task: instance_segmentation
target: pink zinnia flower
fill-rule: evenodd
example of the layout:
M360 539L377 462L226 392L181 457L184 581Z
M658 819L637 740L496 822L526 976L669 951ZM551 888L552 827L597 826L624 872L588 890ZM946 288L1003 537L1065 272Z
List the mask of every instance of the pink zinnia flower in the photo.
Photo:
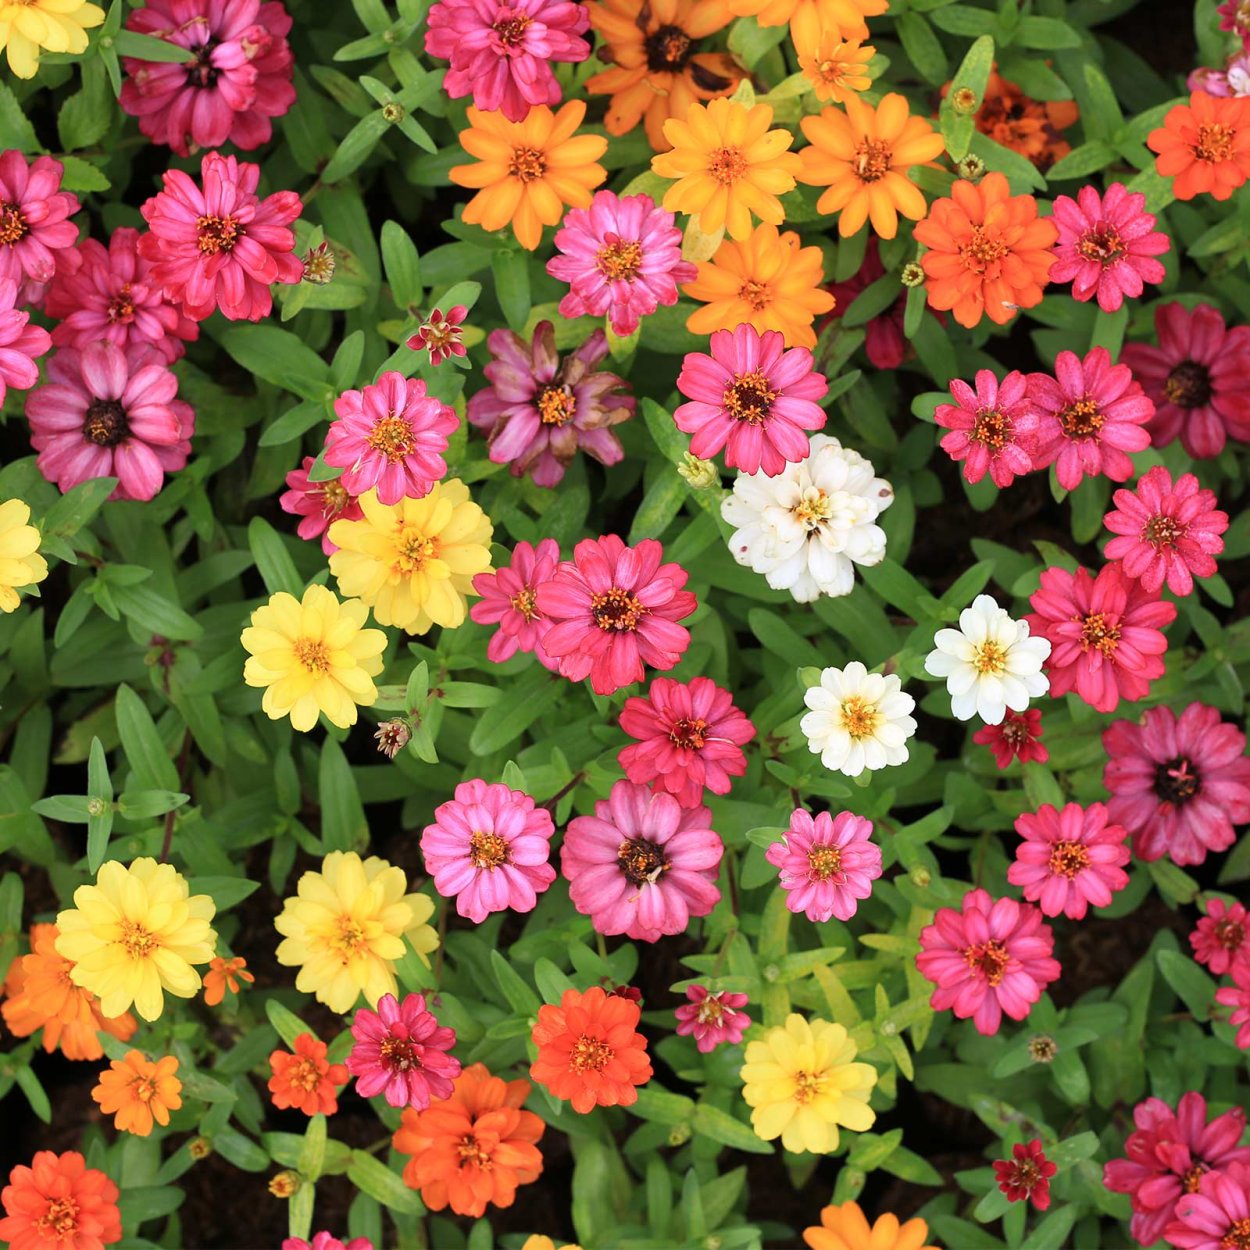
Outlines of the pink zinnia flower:
M453 1029L439 1026L422 995L409 992L401 1003L389 992L379 999L376 1011L361 1007L356 1011L350 1030L356 1041L346 1061L348 1071L357 1077L356 1090L365 1099L382 1092L389 1106L425 1109L435 1099L444 1099L452 1095L454 1079L461 1073L461 1063L448 1053L457 1040Z
M1131 703L1146 697L1151 682L1164 675L1167 640L1161 630L1175 619L1178 609L1126 576L1119 563L1105 564L1096 577L1080 567L1074 573L1055 566L1042 572L1040 588L1029 599L1034 611L1026 617L1033 635L1048 638L1053 648L1044 668L1050 677L1050 692L1055 698L1072 691L1101 713L1114 711L1121 699Z
M876 369L895 370L907 358L910 348L904 333L906 291L902 291L890 307L870 319L864 327L866 337L863 349L869 361ZM818 335L823 335L825 327L844 317L861 294L887 272L880 259L878 239L873 234L868 241L860 268L846 281L827 283L824 289L835 297L835 309L818 327ZM944 321L942 314L935 314L939 319Z
M1227 1021L1232 1025L1239 1026L1235 1041L1238 1048L1243 1050L1250 1049L1250 958L1243 952L1231 964L1232 985L1216 989L1215 1000L1218 1004L1235 1008Z
M939 909L933 922L920 935L921 952L916 957L917 970L936 986L929 1002L937 1010L952 1009L957 1019L973 1018L977 1031L987 1036L998 1032L1004 1011L1013 1020L1025 1020L1048 984L1059 978L1061 966L1052 956L1054 934L1037 907L1005 897L996 901L983 889L973 889L964 896L961 912L949 907Z
M337 478L311 482L308 475L316 461L312 456L305 456L299 468L290 471L286 476L287 490L279 497L279 504L283 511L302 517L296 531L302 539L309 541L320 537L323 551L327 556L339 549L328 537L328 528L335 520L358 520L364 515L356 496L349 493Z
M739 1043L752 1021L742 1009L749 1003L747 994L725 991L714 993L700 985L690 985L685 992L689 1002L675 1009L678 1035L693 1036L700 1053L710 1053L720 1044L734 1045Z
M311 1243L301 1238L287 1238L282 1242L281 1250L374 1250L373 1243L367 1238L354 1238L345 1243L328 1232L323 1230L314 1235Z
M27 391L38 382L40 368L33 362L51 348L52 341L47 331L41 327L30 324L30 314L15 307L19 292L18 284L13 278L1 278L0 283L0 403L3 403L8 388Z
M39 471L64 492L87 480L111 476L119 478L111 499L149 500L162 488L164 473L183 469L190 453L195 421L192 406L176 398L179 383L162 355L152 347L137 344L125 350L106 340L82 349L62 348L53 355L47 369L47 382L29 396L26 405Z
M638 328L642 318L656 311L658 305L673 306L679 299L678 284L695 280L698 267L681 259L682 230L675 226L675 214L657 206L650 196L643 194L621 197L607 189L596 192L588 209L569 209L553 241L558 254L547 263L547 273L572 287L558 305L561 317L608 316L613 334L626 338Z
M356 497L374 488L381 504L393 505L405 498L424 498L449 471L442 455L460 421L452 409L427 394L425 383L391 370L361 390L347 389L334 402L336 418L327 431L324 453L325 464L343 469L341 487Z
M1222 723L1218 709L1194 702L1178 718L1167 706L1146 710L1139 725L1123 720L1114 722L1101 736L1108 759L1102 781L1111 796L1108 802L1110 818L1131 832L1135 856L1147 862L1167 855L1180 866L1201 864L1209 852L1225 851L1235 840L1234 825L1250 822L1250 759L1246 759L1246 735L1235 725Z
M457 305L450 308L445 316L439 308L433 309L428 317L406 341L406 346L413 351L428 350L431 365L436 367L450 357L465 357L467 350L463 343L461 326L467 315L467 306Z
M1028 399L1040 417L1033 464L1040 469L1055 463L1059 484L1066 490L1073 490L1085 476L1105 475L1113 481L1124 481L1133 474L1132 462L1126 453L1144 450L1152 441L1145 427L1156 410L1125 364L1112 365L1106 348L1096 347L1082 359L1070 351L1060 351L1055 364L1055 376L1035 372L1028 378Z
M1040 741L1043 734L1041 710L1031 708L1022 713L1008 711L1000 725L986 725L973 735L972 742L989 747L1000 770L1006 769L1016 757L1022 762L1046 762L1049 758L1049 751Z
M1199 919L1189 938L1197 962L1206 966L1213 975L1220 976L1225 974L1239 955L1250 958L1250 915L1239 901L1227 906L1221 898L1209 897L1206 903L1206 914Z
M1079 190L1077 199L1062 195L1055 198L1052 218L1060 234L1053 250L1058 260L1049 273L1051 283L1072 282L1072 296L1082 303L1096 296L1100 308L1110 313L1120 308L1125 297L1136 298L1142 294L1146 282L1159 284L1165 276L1165 266L1155 258L1169 250L1170 244L1167 234L1155 230L1156 216L1145 211L1145 195L1129 192L1123 184L1114 182L1101 196L1096 187L1087 185Z
M1021 887L1025 898L1040 905L1042 912L1049 917L1064 915L1073 920L1083 919L1089 906L1104 907L1110 905L1114 893L1125 888L1130 878L1123 868L1131 856L1125 841L1129 832L1121 825L1108 823L1107 807L1097 801L1086 808L1071 802L1059 810L1047 803L1035 813L1025 813L1016 819L1015 828L1022 838L1008 872L1008 882Z
M150 229L138 243L140 254L154 263L152 279L162 285L166 297L180 304L190 319L201 322L219 308L227 319L258 321L272 311L271 285L299 283L303 273L303 262L293 254L296 239L289 226L300 214L303 205L295 191L278 191L261 201L255 193L260 177L259 165L208 152L201 163L202 188L180 169L163 174L164 190L145 202L141 211Z
M1220 19L1219 29L1234 34L1245 42L1250 42L1250 0L1224 0L1217 9Z
M873 883L882 873L881 849L870 840L874 825L868 820L845 811L832 818L826 811L813 816L801 807L792 812L788 831L765 851L765 859L779 870L780 885L786 892L785 904L791 912L804 914L814 923L824 923L834 916L845 922L857 912L859 902L871 896Z
M1237 1146L1246 1127L1245 1112L1237 1107L1208 1121L1206 1100L1199 1092L1183 1094L1175 1110L1157 1097L1146 1098L1133 1109L1135 1129L1125 1141L1126 1158L1110 1160L1104 1167L1104 1185L1111 1191L1131 1195L1133 1211L1130 1233L1141 1245L1150 1246L1161 1238L1182 1194L1197 1192L1202 1175L1218 1172L1231 1164L1250 1162L1250 1147Z
M147 0L145 7L130 12L125 28L189 50L195 55L190 62L156 62L130 56L122 59L127 76L119 99L124 111L138 118L141 132L155 142L167 144L179 155L188 156L201 149L217 148L229 141L242 150L254 149L272 138L272 118L284 115L296 101L292 83L294 60L286 38L293 22L280 0Z
M671 795L653 793L647 788L622 779L614 784L607 801L596 801L595 815L574 817L567 827L561 852L561 872L569 880L570 898L579 913L590 916L597 932L607 935L623 934L632 939L653 942L662 936L684 932L692 918L706 916L721 898L715 882L723 852L722 838L709 827L711 815L706 807L682 808Z
M667 678L654 678L645 698L632 695L625 703L620 716L620 729L639 741L622 749L617 759L631 782L651 784L653 791L671 793L685 808L701 805L705 788L718 795L730 792L731 778L745 774L746 760L741 748L755 736L754 724L732 703L732 695L705 677L696 677L686 684Z
M38 156L30 164L18 150L9 149L0 154L0 280L11 279L23 287L22 302L29 305L43 298L43 285L50 282L58 268L75 269L80 261L74 246L78 237L78 226L68 219L81 208L77 196L60 190L64 166L49 156Z
M424 46L428 54L451 62L442 86L452 100L472 94L475 106L484 111L501 111L509 121L522 122L533 105L558 105L562 94L551 68L556 63L579 63L589 58L590 46L581 36L589 29L590 15L585 5L566 0L438 0L429 11Z
M1017 1144L1013 1147L1011 1159L995 1161L993 1165L998 1186L1011 1202L1031 1200L1037 1210L1046 1210L1050 1204L1049 1182L1058 1172L1057 1166L1045 1158L1040 1139L1035 1139L1027 1143Z
M480 624L498 624L499 628L488 643L487 656L493 663L503 663L518 652L533 653L544 667L557 672L558 664L547 653L543 645L543 639L551 623L538 609L536 601L537 588L552 578L560 559L558 542L546 537L535 547L524 541L516 543L509 565L473 577L473 590L483 598L470 609L470 618Z
M576 682L589 677L595 693L606 695L644 678L644 664L663 671L674 668L690 643L689 631L678 623L698 607L694 594L683 589L689 576L677 563L664 563L661 543L647 538L631 549L615 534L596 539L586 539L576 544L573 560L560 563L552 579L537 586L537 609L554 623L543 637L544 648L559 664L559 673Z
M1174 1218L1164 1229L1165 1240L1178 1250L1250 1250L1250 1165L1233 1163L1220 1171L1207 1173L1199 1179L1197 1192L1186 1192L1177 1201Z
M426 826L420 840L421 852L439 895L456 899L458 913L480 924L491 913L510 909L522 913L534 910L538 896L554 882L557 873L548 862L554 827L550 813L524 792L476 779L458 784L453 799L435 808L434 823Z
M710 354L686 353L676 387L691 401L678 406L673 417L678 428L691 435L690 452L698 458L711 458L724 447L726 465L750 474L762 470L768 477L780 474L788 464L803 461L811 450L806 432L822 429L827 417L817 401L829 391L825 377L814 370L814 358L807 348L784 349L784 335L772 330L760 334L752 325L742 324L731 330L717 330L710 337Z
M1136 492L1125 489L1117 490L1112 498L1117 508L1104 516L1104 523L1116 536L1106 545L1105 556L1122 561L1125 574L1138 579L1147 591L1158 592L1165 583L1174 594L1182 596L1192 593L1194 577L1210 577L1217 571L1215 556L1224 550L1224 540L1218 536L1229 528L1229 515L1215 509L1216 499L1214 491L1201 489L1194 474L1184 473L1174 483L1167 468L1156 465L1140 478Z
M1156 345L1130 342L1120 352L1121 363L1129 367L1157 408L1148 428L1154 447L1164 447L1179 437L1185 451L1195 459L1218 456L1229 437L1241 441L1250 440L1250 326L1227 329L1221 313L1209 305L1199 305L1191 310L1173 302L1155 310Z
M935 421L940 427L950 430L940 441L941 448L955 461L964 461L963 475L971 483L980 482L988 471L994 484L1001 489L1010 486L1016 477L1030 473L1034 467L1032 454L1040 420L1026 396L1028 382L1019 371L1011 371L999 382L990 370L979 370L975 377L975 390L959 378L951 381L950 388L955 404L939 404L935 411Z

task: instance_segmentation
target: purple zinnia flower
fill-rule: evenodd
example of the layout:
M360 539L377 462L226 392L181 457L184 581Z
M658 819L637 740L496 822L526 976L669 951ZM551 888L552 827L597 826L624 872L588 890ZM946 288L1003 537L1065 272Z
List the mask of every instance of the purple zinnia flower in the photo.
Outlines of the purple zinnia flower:
M462 1064L448 1053L457 1040L453 1029L439 1026L422 995L410 992L400 1004L393 994L385 994L378 1002L376 1012L363 1007L357 1011L350 1029L356 1042L345 1063L357 1080L357 1090L364 1098L383 1093L388 1103L395 1107L409 1106L422 1111L435 1099L444 1099L452 1095L454 1079L460 1074Z

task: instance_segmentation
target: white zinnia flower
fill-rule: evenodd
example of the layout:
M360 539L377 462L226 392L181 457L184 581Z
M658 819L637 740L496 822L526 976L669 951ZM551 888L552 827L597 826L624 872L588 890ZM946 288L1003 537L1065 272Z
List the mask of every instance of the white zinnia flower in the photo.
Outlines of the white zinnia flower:
M925 670L934 677L945 677L955 718L967 721L977 714L989 725L1001 724L1007 711L1024 712L1030 700L1047 692L1050 682L1041 669L1052 648L1046 638L1031 637L1028 622L1013 620L990 595L980 595L960 614L959 629L939 629L934 639L936 647L925 660Z
M722 516L736 528L729 545L737 562L765 575L770 587L789 590L797 602L811 602L822 594L833 597L850 594L854 586L854 564L877 565L885 557L886 535L874 521L894 500L891 484L874 476L873 465L854 450L844 448L836 438L819 434L811 437L809 455L801 462L788 464L783 472L771 478L762 472L738 475L732 493L722 502Z
M824 767L854 777L865 771L901 764L908 759L907 739L914 734L918 723L909 715L915 705L913 697L902 692L898 676L869 673L863 663L851 662L843 669L832 667L822 670L820 684L805 691L804 702L810 710L799 723L813 753L819 753Z

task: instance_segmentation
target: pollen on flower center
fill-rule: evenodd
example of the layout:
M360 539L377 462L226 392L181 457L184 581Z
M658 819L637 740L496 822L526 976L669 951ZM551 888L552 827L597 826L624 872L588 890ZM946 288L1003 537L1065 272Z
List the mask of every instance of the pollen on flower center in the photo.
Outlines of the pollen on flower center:
M993 641L987 641L974 649L972 665L979 674L986 675L997 675L1005 670L1007 658L1006 650L999 644Z
M777 393L771 389L767 378L762 372L754 371L749 373L736 375L734 382L723 391L723 404L730 416L749 425L761 425L769 419L773 402L777 399Z
M810 879L821 882L827 881L841 871L841 851L838 847L822 845L810 847L808 854L808 874Z
M119 401L97 399L90 404L87 410L83 426L83 433L86 440L102 447L114 447L126 439L130 433L125 410Z
M889 170L892 158L892 150L888 144L878 140L863 139L855 150L854 167L855 174L862 182L873 183L880 180Z
M1163 385L1164 396L1172 404L1185 409L1205 406L1211 400L1212 392L1209 369L1201 363L1186 359L1172 369Z
M695 42L684 30L674 25L661 26L645 40L649 69L653 72L676 72L683 68L694 51Z
M682 718L675 721L669 733L669 740L674 745L686 749L701 750L705 745L708 726L707 722L700 718L689 719Z
M536 606L536 590L529 587L524 587L509 599L512 608L521 614L526 622L531 622L539 615Z
M708 175L723 186L731 186L744 176L747 170L747 162L740 149L731 145L714 150L709 156L707 168Z
M392 415L377 421L367 436L366 441L370 448L380 453L391 464L397 464L404 460L414 449L414 441L412 429L409 423L401 417Z
M1178 757L1155 766L1154 790L1157 796L1166 802L1181 806L1201 792L1201 778L1192 761L1185 757Z
M1098 263L1105 268L1119 261L1124 255L1126 250L1120 235L1114 226L1106 222L1100 222L1082 235L1076 244L1077 253L1084 259Z
M1014 1184L1025 1190L1031 1190L1042 1179L1040 1169L1031 1159L1017 1159L1013 1161L1012 1178Z
M819 1094L825 1080L825 1074L798 1070L793 1075L794 1087L794 1100L802 1106L810 1102Z
M133 320L135 310L131 283L125 283L111 300L106 311L107 320L111 324L128 324Z
M1141 536L1143 540L1159 548L1174 548L1177 542L1187 531L1188 527L1179 523L1172 517L1158 515L1148 518L1142 530Z
M966 267L973 272L984 275L990 266L1002 260L1009 250L1006 244L998 237L987 235L985 228L979 225L973 225L969 241L960 248L960 255Z
M54 1234L59 1238L69 1238L78 1231L78 1205L72 1198L65 1197L54 1199L50 1201L44 1213L34 1224L45 1236L50 1233Z
M12 246L19 242L29 231L29 227L24 215L20 206L11 202L2 202L0 206L0 245L7 246Z
M242 226L232 217L206 215L197 218L196 223L199 252L208 255L213 255L223 251L230 252L244 232Z
M817 63L816 68L821 80L828 85L835 87L841 87L852 71L852 67L840 61L826 59Z
M350 499L349 492L336 480L329 480L320 484L320 490L322 497L322 507L327 515L335 516L345 508Z
M306 1058L301 1058L287 1067L286 1074L288 1082L293 1086L306 1092L317 1089L321 1082L321 1074L316 1063Z
M748 280L739 288L738 295L753 311L760 312L770 305L773 299L773 292L769 285L753 280Z
M642 261L642 246L638 240L624 240L612 233L604 235L605 245L596 253L595 264L599 272L610 281L633 281L641 269Z
M493 871L509 861L509 849L507 841L499 835L493 832L473 831L470 837L469 846L469 859L476 868Z
M479 1142L474 1135L470 1133L460 1138L456 1147L457 1156L461 1167L472 1166L485 1170L491 1169L493 1162L491 1152Z
M1120 629L1117 624L1109 623L1103 613L1092 613L1082 618L1074 618L1081 621L1081 651L1088 652L1092 647L1108 658L1116 651L1120 637Z
M324 673L330 666L328 650L324 642L318 639L306 638L300 638L293 643L293 651L300 664L311 673Z
M528 15L523 13L512 16L499 18L491 27L503 45L507 48L514 48L519 46L524 40L526 30L532 23L532 18Z
M1061 841L1054 844L1048 860L1048 868L1054 874L1072 879L1089 867L1090 860L1088 851L1084 845L1075 841Z
M392 1035L385 1038L379 1045L379 1058L383 1065L397 1071L408 1071L422 1066L420 1059L414 1052L412 1043L410 1039Z
M330 936L328 944L338 952L341 961L345 964L353 957L361 953L367 946L363 926L349 915L339 916L336 931Z
M968 967L975 972L979 972L991 987L997 987L1004 977L1010 957L1004 945L996 939L989 940L970 946L963 951L963 956Z
M824 490L814 485L805 488L799 501L791 510L793 516L810 531L817 528L832 516L832 502Z
M1198 126L1196 142L1192 146L1193 153L1199 160L1218 163L1230 160L1233 154L1235 133L1232 127L1217 122L1207 122Z
M1010 426L1008 418L1000 410L982 408L977 411L969 438L992 451L1000 451L1009 440Z
M591 602L592 614L598 627L605 631L631 632L636 630L647 610L635 594L614 586L609 591L593 594Z
M841 727L852 740L859 741L873 736L882 719L882 714L876 705L869 702L861 695L853 695L840 704Z
M123 920L120 925L121 935L119 940L127 955L132 959L146 958L158 944L157 939L145 928L134 921Z
M1189 1168L1183 1175L1182 1180L1184 1192L1190 1194L1200 1192L1201 1179L1208 1169L1206 1165L1200 1162Z
M579 1074L589 1071L600 1072L614 1057L615 1053L612 1047L600 1039L583 1034L576 1039L571 1048L569 1062L570 1070Z
M618 860L622 873L632 885L654 884L660 875L669 868L669 862L661 849L655 844L645 839L638 838L622 841L618 849Z
M1008 745L1018 748L1032 739L1027 724L1024 720L1009 716L1003 723L1001 731L1003 739Z
M156 1081L150 1077L139 1077L130 1083L132 1095L142 1102L150 1102L156 1095Z
M541 423L545 425L563 426L573 419L576 409L576 399L564 386L548 386L539 394L537 402Z
M405 575L421 570L426 563L437 555L438 547L435 539L429 538L413 527L404 526L395 547L398 555L396 571Z
M1070 438L1084 438L1094 436L1103 426L1105 418L1096 400L1087 395L1065 406L1056 414L1065 435Z
M546 156L541 150L525 147L518 147L513 149L509 165L509 173L523 183L528 183L542 178L546 171Z
M1244 941L1246 930L1243 924L1225 918L1217 923L1214 930L1215 939L1218 944L1231 951L1238 949Z

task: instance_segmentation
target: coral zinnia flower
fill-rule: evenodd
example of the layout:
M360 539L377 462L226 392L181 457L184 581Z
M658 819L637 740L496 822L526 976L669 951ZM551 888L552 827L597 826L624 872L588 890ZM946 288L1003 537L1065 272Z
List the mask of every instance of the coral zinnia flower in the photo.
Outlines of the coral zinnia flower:
M1041 710L1030 709L1022 713L1008 712L1000 725L987 725L974 734L972 739L976 744L989 746L995 758L996 766L1001 770L1007 768L1014 759L1019 758L1022 763L1033 761L1046 762L1049 758L1049 750L1040 742L1043 732Z
M933 1246L924 1244L928 1235L928 1225L923 1219L915 1218L902 1223L891 1213L882 1214L871 1226L859 1205L852 1200L836 1205L827 1206L821 1210L821 1225L804 1228L803 1238L810 1250L939 1250Z
M592 203L592 190L606 179L606 170L596 162L607 149L608 139L595 135L574 135L585 116L586 103L573 99L554 112L546 105L532 107L522 122L510 122L502 113L482 112L471 106L467 112L468 128L459 133L460 145L477 160L475 164L454 166L448 174L454 184L478 190L463 209L462 220L494 233L510 226L521 245L532 252L540 245L543 227L559 224L566 205L584 209Z
M1192 92L1188 105L1176 105L1165 115L1163 127L1153 130L1146 139L1147 146L1157 154L1156 169L1161 176L1173 178L1173 192L1178 200L1188 200L1207 192L1218 201L1227 200L1250 176L1250 99L1238 97L1216 97L1202 91Z
M28 523L31 515L29 506L21 499L8 499L0 503L0 612L10 613L16 610L20 602L20 590L35 586L47 577L48 568L45 558L37 552L42 539L39 530Z
M62 163L44 155L28 162L18 150L9 149L0 154L0 279L11 279L25 286L23 302L34 302L33 296L42 294L42 284L48 283L59 268L75 269L80 260L73 249L78 236L78 226L67 219L79 211L80 203L74 194L60 190L64 169ZM14 7L35 21L40 20L29 6L0 2L0 30L8 28L6 18Z
M0 1222L0 1238L13 1250L97 1250L120 1240L122 1232L117 1186L104 1172L86 1167L83 1155L73 1151L58 1154L49 1150L35 1153L30 1166L15 1166L0 1197L6 1216Z
M285 480L288 488L279 498L279 504L283 511L302 517L296 531L306 541L320 537L323 552L328 556L338 549L328 536L328 527L337 519L357 520L364 516L357 498L344 488L337 478L315 481L310 480L309 474L315 463L314 457L305 456L299 468L289 471Z
M87 30L100 26L106 14L98 5L80 0L0 0L0 49L6 50L9 66L19 78L30 79L37 73L41 50L57 53L81 54L88 50Z
M1200 918L1190 936L1195 961L1208 967L1212 974L1218 976L1225 974L1238 956L1250 958L1250 915L1242 904L1235 902L1228 906L1221 898L1211 897L1206 900L1206 914Z
M1178 1250L1238 1250L1250 1244L1250 1165L1234 1163L1219 1171L1206 1173L1199 1179L1197 1192L1186 1192L1177 1200L1174 1219L1164 1229L1164 1239ZM1248 1028L1246 1042L1250 1044L1250 1030ZM1227 992L1220 989L1217 996Z
M240 982L248 984L254 983L256 977L247 969L246 958L239 956L228 959L216 956L210 963L209 971L203 974L204 1000L206 1006L216 1006L222 1002L227 988L237 995L240 991Z
M938 404L934 416L938 426L951 431L940 439L941 448L956 462L964 461L964 477L971 483L980 482L988 471L994 484L1001 489L1010 486L1015 479L1032 471L1039 417L1027 397L1027 379L1019 371L1011 371L1000 382L990 370L982 369L975 374L975 389L960 379L951 380L950 390L956 404Z
M871 896L873 881L882 875L881 849L871 842L872 822L844 811L833 816L824 811L814 817L801 807L792 812L788 830L765 851L765 860L779 870L779 883L786 893L785 904L791 912L804 914L814 923L824 923L834 916L845 922L857 912L859 902Z
M460 1062L448 1053L457 1039L453 1029L439 1026L421 994L409 993L400 1003L392 993L381 996L376 1011L365 1008L357 1009L350 1029L355 1043L347 1059L347 1070L357 1077L356 1090L364 1098L383 1093L389 1106L425 1109L433 1099L443 1099L451 1095L453 1079L460 1074Z
M506 1081L490 1074L484 1063L476 1063L463 1070L455 1080L452 1094L422 1110L406 1108L392 1142L396 1151L411 1156L402 1171L405 1184L419 1192L426 1207L437 1212L449 1207L457 1214L479 1218L489 1205L505 1209L514 1203L518 1186L534 1182L543 1170L543 1159L538 1144L547 1126L538 1115L521 1108L532 1087L527 1080Z
M267 1082L274 1106L280 1109L295 1108L310 1116L318 1114L334 1114L337 1110L337 1088L348 1084L349 1074L347 1067L339 1063L331 1064L327 1058L328 1045L306 1032L295 1037L293 1053L276 1048L268 1057L272 1075Z
M954 182L950 197L934 200L925 219L914 229L915 240L929 249L922 258L930 307L951 312L959 324L973 328L986 316L999 325L1009 322L1020 308L1030 308L1040 303L1055 257L1050 250L1059 235L1054 221L1038 217L1038 203L1032 195L1012 195L1005 175L993 170L977 185L962 179Z
M554 672L559 665L547 655L541 641L552 623L538 610L536 603L537 587L552 578L560 559L559 547L554 539L544 538L535 547L523 540L515 545L509 566L478 574L473 579L473 590L483 598L470 609L470 618L477 623L499 625L487 646L487 656L493 663L503 663L518 652L533 653L544 667Z
M559 1005L542 1004L532 1031L532 1040L538 1052L529 1074L554 1097L571 1103L574 1111L584 1115L597 1106L631 1106L638 1100L636 1088L652 1076L645 1037L635 1031L641 1017L638 1004L594 986L584 991L566 989Z
M993 1165L998 1186L1010 1202L1031 1201L1037 1210L1046 1210L1050 1204L1049 1180L1058 1172L1057 1166L1046 1158L1039 1138L1026 1143L1018 1143L1013 1147L1011 1159L996 1161Z
M796 38L795 45L800 68L807 77L819 101L839 104L869 88L873 82L866 66L876 54L876 48L856 41L845 42L835 30L823 27L814 40Z
M1072 100L1037 101L1026 95L1016 83L1005 80L994 68L989 76L983 98L974 118L976 129L1001 145L1023 156L1044 174L1057 161L1071 152L1071 146L1062 136L1062 132L1075 123L1080 115L1078 106ZM944 97L949 89L949 83L942 91Z
M752 1022L749 1016L741 1009L748 1005L748 995L729 991L711 992L703 985L690 985L686 991L688 1002L677 1007L674 1012L677 1022L676 1034L684 1036L693 1036L699 1053L710 1053L722 1044L735 1045L740 1043L746 1030Z
M733 13L739 16L755 16L760 27L772 27L789 24L792 40L809 42L817 38L821 30L834 30L843 39L861 39L867 36L866 18L881 15L887 11L887 0L727 0Z
M115 1115L115 1129L143 1137L149 1136L155 1124L168 1125L171 1111L178 1110L182 1105L181 1093L182 1083L177 1076L179 1061L175 1056L163 1056L155 1061L148 1060L142 1052L136 1049L128 1052L123 1059L115 1060L101 1073L99 1082L92 1091L92 1097L105 1115Z

